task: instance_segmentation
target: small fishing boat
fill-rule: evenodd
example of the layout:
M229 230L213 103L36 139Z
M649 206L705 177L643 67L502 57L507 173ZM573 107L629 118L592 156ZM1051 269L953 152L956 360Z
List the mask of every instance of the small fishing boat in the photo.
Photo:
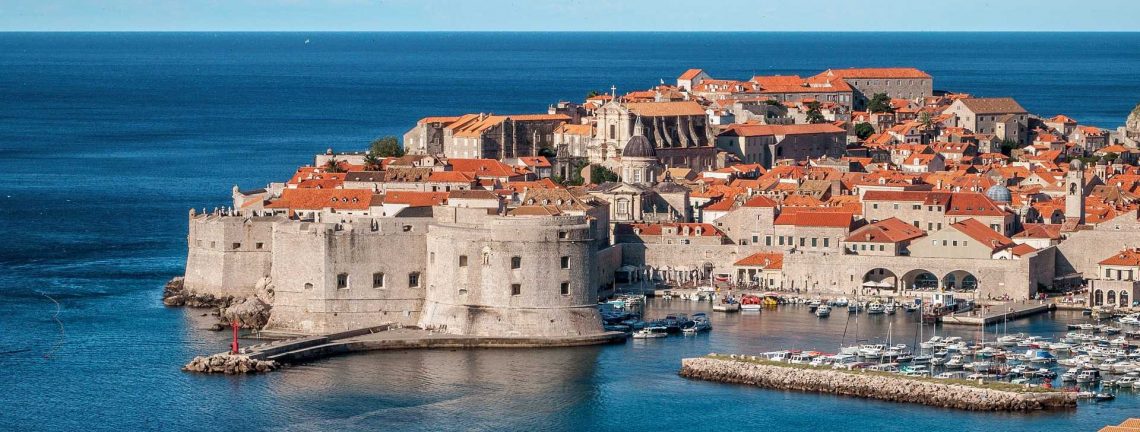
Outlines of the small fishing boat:
M1094 395L1094 399L1097 401L1107 401L1115 399L1115 395L1111 393L1110 393L1099 392Z
M831 312L830 306L826 305L821 305L815 310L815 315L820 318L824 318L829 316Z
M867 307L866 312L869 314L881 314L885 313L885 308L883 304L877 301L875 301L870 303Z
M644 339L663 338L668 335L668 331L666 327L660 326L652 326L650 327L646 327L633 333L633 338L638 339Z

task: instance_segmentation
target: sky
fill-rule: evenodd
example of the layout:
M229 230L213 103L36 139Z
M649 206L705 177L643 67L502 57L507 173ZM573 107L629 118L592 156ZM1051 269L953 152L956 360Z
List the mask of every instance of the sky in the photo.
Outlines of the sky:
M953 0L945 1L901 0L722 0L710 1L688 0L327 0L0 0L0 31L1140 31L1140 8L1138 0Z

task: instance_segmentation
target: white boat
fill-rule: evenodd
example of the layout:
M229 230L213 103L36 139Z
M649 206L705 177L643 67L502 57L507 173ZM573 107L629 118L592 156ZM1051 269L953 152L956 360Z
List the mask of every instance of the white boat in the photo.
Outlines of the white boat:
M963 355L954 355L944 364L945 368L950 369L961 369L965 363Z
M667 328L662 326L653 326L644 328L633 333L633 338L640 339L663 338L668 335Z
M1121 324L1134 325L1140 325L1140 314L1132 314L1120 318L1119 321Z
M762 311L763 305L758 303L752 303L748 304L741 304L740 307L741 311L757 312Z
M841 307L845 307L849 305L849 300L845 297L840 297L835 300L832 303L833 306Z
M741 304L737 302L733 301L734 302L720 302L713 305L713 311L720 312L737 312L741 310Z
M882 303L876 301L870 303L867 307L867 314L880 314L885 313L885 308Z
M831 308L827 305L820 305L815 312L816 316L821 318L829 316L831 312Z
M1083 371L1076 376L1076 383L1090 383L1099 380L1098 373L1094 370L1087 370Z

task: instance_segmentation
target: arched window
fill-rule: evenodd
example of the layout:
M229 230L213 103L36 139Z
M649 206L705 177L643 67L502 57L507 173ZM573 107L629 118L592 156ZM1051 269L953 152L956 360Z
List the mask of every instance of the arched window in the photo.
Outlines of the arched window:
M1103 304L1103 293L1101 290L1097 290L1094 292L1093 305L1095 306L1099 306Z
M517 256L513 256L510 260L510 268L513 269L520 269L521 267L521 257Z
M1129 301L1129 293L1126 291L1120 291L1119 296L1119 305L1122 306L1129 306L1131 305Z
M1107 304L1111 305L1116 304L1116 292L1112 290L1107 291Z

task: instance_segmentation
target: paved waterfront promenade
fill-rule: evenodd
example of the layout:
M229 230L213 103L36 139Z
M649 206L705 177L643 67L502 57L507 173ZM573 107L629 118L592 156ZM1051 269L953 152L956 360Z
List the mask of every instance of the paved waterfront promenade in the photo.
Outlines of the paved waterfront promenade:
M1008 320L1013 320L1049 311L1054 308L1053 303L1045 303L1031 302L1029 303L1001 303L987 306L993 312L985 313L976 309L973 311L962 314L943 316L941 320L942 324L951 324L983 326Z

